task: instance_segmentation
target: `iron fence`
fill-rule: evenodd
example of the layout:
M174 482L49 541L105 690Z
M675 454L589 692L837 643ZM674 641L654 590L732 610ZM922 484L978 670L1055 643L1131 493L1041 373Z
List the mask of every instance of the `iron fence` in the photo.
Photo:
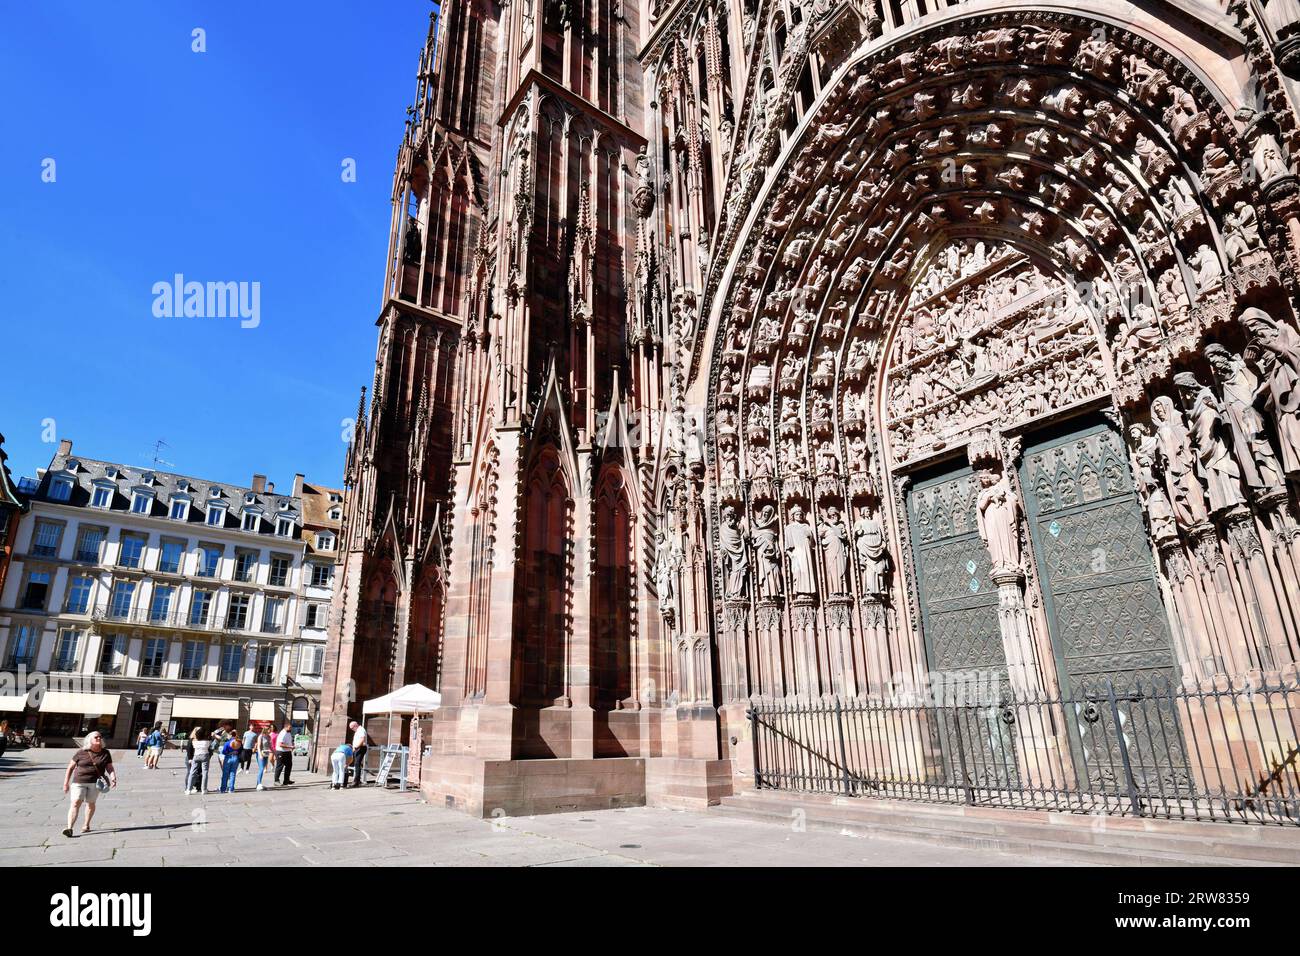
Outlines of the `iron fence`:
M836 698L813 701L754 701L749 708L757 788L1008 808L1279 825L1300 825L1300 746L1297 725L1300 689L1297 685L1235 686L1198 690L1168 686L1159 681L1132 679L1119 686L1107 679L1057 696L1015 697L1003 690L967 697L960 685L948 685L923 701Z

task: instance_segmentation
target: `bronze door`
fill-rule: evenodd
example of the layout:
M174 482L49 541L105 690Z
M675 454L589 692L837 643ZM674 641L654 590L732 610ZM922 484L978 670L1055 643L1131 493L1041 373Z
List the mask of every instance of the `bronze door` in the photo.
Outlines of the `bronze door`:
M1120 746L1126 749L1140 788L1166 788L1185 780L1182 738L1166 693L1177 684L1176 664L1154 561L1125 446L1116 431L1104 421L1030 444L1023 454L1020 477L1062 695L1069 705L1073 746L1088 770L1078 777L1092 786L1122 784ZM1116 725L1105 682L1113 683L1120 719Z

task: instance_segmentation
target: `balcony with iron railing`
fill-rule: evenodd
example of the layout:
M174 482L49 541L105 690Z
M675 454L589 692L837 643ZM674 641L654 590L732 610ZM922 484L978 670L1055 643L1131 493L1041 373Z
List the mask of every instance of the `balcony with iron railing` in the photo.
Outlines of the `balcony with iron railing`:
M192 611L170 610L164 612L153 608L137 608L123 609L110 604L97 606L92 614L92 620L97 623L116 624L172 630L186 630L210 632L227 630L219 616L210 611L199 616Z

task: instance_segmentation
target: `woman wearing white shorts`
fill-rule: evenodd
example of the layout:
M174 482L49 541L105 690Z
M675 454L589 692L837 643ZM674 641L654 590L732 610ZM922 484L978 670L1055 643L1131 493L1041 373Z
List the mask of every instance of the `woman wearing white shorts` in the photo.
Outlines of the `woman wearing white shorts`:
M85 746L74 754L66 770L63 791L70 794L70 804L66 827L62 832L64 836L71 837L82 805L87 807L85 823L81 833L90 832L99 790L96 782L102 777L106 777L111 787L116 787L117 782L111 754L104 745L103 735L95 730L86 737Z

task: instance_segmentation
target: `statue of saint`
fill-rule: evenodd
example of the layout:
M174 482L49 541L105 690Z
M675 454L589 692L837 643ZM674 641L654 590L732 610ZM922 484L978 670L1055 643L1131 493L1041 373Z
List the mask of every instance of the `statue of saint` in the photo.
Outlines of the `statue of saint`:
M1191 406L1188 417L1192 445L1198 455L1206 481L1211 513L1218 513L1245 502L1240 487L1241 471L1234 458L1229 444L1230 437L1221 406L1211 391L1203 385L1190 372L1181 372L1172 379L1186 402Z
M855 523L853 529L861 578L863 594L867 596L878 596L884 593L886 588L885 578L888 570L889 560L885 539L884 529L879 519L874 513L864 512Z
M728 504L723 508L721 526L719 530L721 556L724 581L724 595L726 599L741 599L745 597L749 568L749 558L744 531L739 527L739 517L734 507Z
M682 560L682 554L661 527L655 533L656 542L654 576L658 595L660 611L668 625L673 624L676 614L676 596L675 577Z
M830 507L825 510L824 522L820 537L825 562L827 589L830 595L849 594L849 541L848 534L837 508Z
M1232 444L1237 454L1243 480L1247 487L1257 492L1280 487L1285 484L1282 469L1266 431L1263 417L1255 407L1255 397L1259 390L1259 382L1240 356L1231 353L1219 343L1211 343L1203 351L1221 383L1224 409L1231 432Z
M1158 464L1164 473L1168 497L1179 525L1185 528L1202 523L1207 519L1208 513L1203 490L1196 469L1196 459L1193 453L1189 434L1181 416L1168 396L1158 396L1151 404L1151 419L1156 428L1156 448L1158 452Z
M801 506L797 504L790 509L788 520L785 525L785 550L789 563L793 592L796 597L816 595L817 589L814 562L815 531L804 519L804 514Z
M1158 442L1145 424L1137 423L1131 426L1129 432L1133 447L1134 467L1139 494L1147 511L1152 537L1158 542L1176 537L1177 533L1173 510L1163 485L1157 473L1159 452Z
M1250 308L1242 313L1240 320L1253 337L1246 351L1246 359L1260 375L1261 383L1256 396L1273 418L1280 445L1283 469L1288 476L1300 476L1300 336L1289 326L1276 321L1260 309Z
M779 597L782 592L782 581L780 557L780 551L777 538L775 508L770 504L766 504L759 512L754 521L754 529L752 535L756 564L756 590L758 599L771 599Z
M990 469L982 469L979 474L981 488L977 500L977 524L979 533L989 553L993 573L1010 570L1021 571L1022 567L1019 536L1020 504L1005 473L999 476Z

